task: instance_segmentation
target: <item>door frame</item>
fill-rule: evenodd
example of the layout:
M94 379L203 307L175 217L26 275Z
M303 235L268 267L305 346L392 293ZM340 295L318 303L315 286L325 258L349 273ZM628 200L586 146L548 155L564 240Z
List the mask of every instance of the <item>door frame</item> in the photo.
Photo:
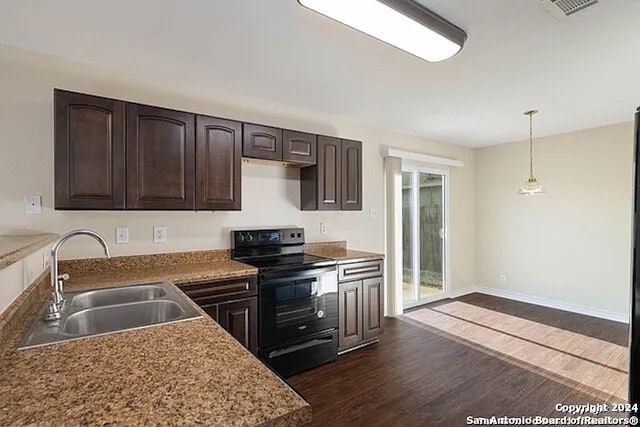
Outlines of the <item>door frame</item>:
M404 305L404 296L400 287L400 295L402 295L402 304L403 310L405 310L445 298L448 296L450 284L450 232L449 228L450 220L450 185L449 170L414 165L403 162L400 172L425 173L443 176L443 188L442 193L443 213L443 275L442 273L443 286L442 293L421 299L418 298L408 305ZM419 262L416 264L416 258L418 258L418 246L412 247L412 264L419 266ZM412 233L417 233L417 220L411 220ZM412 192L413 205L416 206L418 201L414 199L419 192ZM415 275L419 274L419 268L413 272L415 281ZM402 180L400 180L400 186L402 186ZM402 187L399 192L402 193ZM400 262L403 262L401 257Z

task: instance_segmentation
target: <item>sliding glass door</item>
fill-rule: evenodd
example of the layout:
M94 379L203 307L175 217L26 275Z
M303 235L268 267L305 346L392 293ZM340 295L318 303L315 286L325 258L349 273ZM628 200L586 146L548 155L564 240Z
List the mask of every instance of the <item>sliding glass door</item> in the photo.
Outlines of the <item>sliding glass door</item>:
M447 172L408 166L404 166L402 172L402 234L403 266L403 308L409 308L438 298L446 289L446 239L447 235L446 212L448 199L447 194Z

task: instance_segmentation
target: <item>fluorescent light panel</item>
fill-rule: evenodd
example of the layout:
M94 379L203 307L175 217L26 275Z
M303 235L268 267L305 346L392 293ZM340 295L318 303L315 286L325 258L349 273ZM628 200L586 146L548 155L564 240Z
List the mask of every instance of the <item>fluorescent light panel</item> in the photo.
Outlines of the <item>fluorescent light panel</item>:
M429 28L408 16L377 0L298 0L300 4L308 8L414 55L427 61L434 62L442 61L451 57L461 50L466 35L462 31L423 8L417 10L428 15L428 19L439 20L439 25L450 25L465 36L459 42L452 40ZM415 4L412 9L416 10Z

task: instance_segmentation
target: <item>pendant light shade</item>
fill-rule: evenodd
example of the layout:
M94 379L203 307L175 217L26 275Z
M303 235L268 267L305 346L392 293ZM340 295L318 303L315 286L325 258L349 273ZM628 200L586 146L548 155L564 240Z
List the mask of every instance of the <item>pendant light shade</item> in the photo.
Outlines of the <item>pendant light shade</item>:
M529 176L518 192L518 194L523 195L530 196L544 193L543 187L537 180L534 174L533 165L533 142L532 119L533 115L537 113L537 110L530 110L523 113L529 117Z

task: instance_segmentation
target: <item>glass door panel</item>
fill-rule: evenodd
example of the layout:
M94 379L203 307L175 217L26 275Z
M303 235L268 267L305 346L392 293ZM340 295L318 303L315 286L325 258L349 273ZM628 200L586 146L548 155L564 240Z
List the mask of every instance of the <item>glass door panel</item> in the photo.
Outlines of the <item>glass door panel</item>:
M402 212L403 266L403 306L407 308L420 304L444 292L445 240L446 233L445 220L445 172L440 174L422 171L416 168L405 167L402 173Z
M412 257L413 251L413 241L412 236L413 232L412 215L412 202L413 174L410 172L402 172L402 230L403 272L402 276L403 294L403 301L415 301L417 297L414 291L413 280L414 274L413 261Z
M434 174L419 172L418 176L419 180L419 247L420 277L419 300L443 292L443 256L444 242L443 203L443 176Z

